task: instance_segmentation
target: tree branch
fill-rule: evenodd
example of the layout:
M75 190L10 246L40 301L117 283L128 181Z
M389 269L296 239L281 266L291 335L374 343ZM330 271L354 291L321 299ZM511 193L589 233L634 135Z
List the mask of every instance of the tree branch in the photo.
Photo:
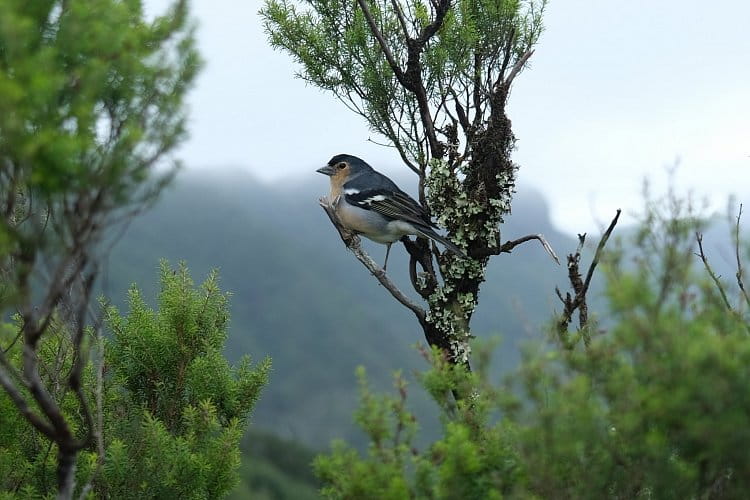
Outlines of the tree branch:
M406 87L406 83L405 74L395 59L382 33L376 24L370 10L366 0L357 0L358 3L363 12L363 13L372 33L377 40L384 54L389 65L390 66L399 82Z
M427 93L422 80L422 71L420 56L425 44L435 35L442 25L451 4L451 0L439 0L435 6L435 17L432 22L423 28L418 38L414 39L406 35L405 42L408 52L406 71L402 70L392 53L381 31L375 22L366 0L357 0L373 35L382 49L388 63L400 84L407 90L413 93L417 101L421 121L430 147L430 151L434 157L441 158L444 154L444 149L437 137L430 111Z
M601 239L598 245L593 259L589 267L584 285L584 290L587 291L593 276L595 269L598 264L601 254L619 219L621 213L621 209L617 209L616 214Z
M750 308L750 297L747 292L744 285L743 271L740 253L740 223L742 214L743 206L744 205L740 204L738 214L736 218L736 222L734 234L735 252L737 267L736 277L738 286L747 306Z
M523 243L533 240L538 240L542 245L544 249L553 259L559 266L560 262L559 259L550 245L542 234L528 235L518 239L505 242L500 248L498 253L511 253L515 247Z
M508 90L513 81L523 68L523 67L534 53L534 49L532 49L525 52L522 57L518 60L512 68L508 75L503 82L503 86Z
M558 332L561 340L565 341L565 335L575 310L579 310L579 328L583 334L584 344L588 347L591 339L585 330L588 320L588 313L586 297L594 272L597 266L604 248L619 219L622 210L618 209L613 219L600 240L591 263L588 269L585 280L582 280L579 268L581 255L585 241L585 234L579 236L579 244L575 254L568 254L568 260L569 278L574 295L572 296L568 291L564 299L559 289L556 288L556 292L564 306L564 311L557 324Z
M466 111L463 106L462 106L454 89L449 87L448 91L452 96L454 100L454 108L455 108L458 120L461 125L464 134L468 134L470 128L470 124L467 115Z
M415 303L408 297L392 282L383 269L376 264L373 260L362 248L359 236L345 227L344 227L336 214L333 204L326 196L319 199L319 203L339 233L340 236L345 245L357 258L378 280L398 302L413 312L418 319L422 322L426 320L426 311L421 307Z
M696 255L701 259L708 274L714 283L728 311L733 311L733 309L718 275L713 270L708 261L703 248L703 235L700 233L696 233L696 238L699 249L699 251Z
M401 26L405 39L407 39L410 37L409 32L404 15L397 0L391 0L392 5L397 16L399 23Z
M423 239L411 240L409 237L405 236L400 239L410 256L410 261L409 268L411 281L414 288L426 301L439 285L438 284L428 242ZM421 285L417 271L417 263L422 267L425 278L425 283Z
M30 408L26 400L22 395L8 374L12 368L5 358L4 354L0 353L0 384L7 393L20 413L40 432L51 440L55 440L55 432L54 428Z
M515 25L511 30L511 31L508 37L507 43L504 51L504 55L502 64L498 75L498 79L495 84L497 87L504 78L506 70L510 60L511 55L513 51L513 46L516 36L517 31Z
M427 42L435 35L442 25L445 17L451 5L451 0L436 0L434 5L435 11L435 17L432 23L424 27L419 37L416 41L423 46Z

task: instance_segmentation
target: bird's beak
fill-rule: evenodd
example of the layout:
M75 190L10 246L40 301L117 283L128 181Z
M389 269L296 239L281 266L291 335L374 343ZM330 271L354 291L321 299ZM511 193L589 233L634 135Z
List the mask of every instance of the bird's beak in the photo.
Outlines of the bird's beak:
M316 172L329 176L332 176L334 173L334 169L331 165L326 165L316 170Z

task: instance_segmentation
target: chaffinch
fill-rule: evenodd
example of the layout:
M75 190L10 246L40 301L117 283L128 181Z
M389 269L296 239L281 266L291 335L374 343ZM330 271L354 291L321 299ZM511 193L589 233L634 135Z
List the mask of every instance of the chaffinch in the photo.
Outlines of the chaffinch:
M340 221L347 228L376 242L386 244L387 248L385 262L383 267L385 271L391 244L406 235L415 235L435 240L457 255L466 258L466 254L455 245L432 229L438 227L432 223L424 208L387 177L376 171L368 164L358 157L346 154L340 154L335 156L324 166L316 171L330 177L331 190L329 198Z

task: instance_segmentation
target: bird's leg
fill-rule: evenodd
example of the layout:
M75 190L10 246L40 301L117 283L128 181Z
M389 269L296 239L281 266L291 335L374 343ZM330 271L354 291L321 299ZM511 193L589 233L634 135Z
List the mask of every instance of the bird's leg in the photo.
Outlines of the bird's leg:
M392 243L386 243L387 248L385 260L383 267L383 268L384 273L386 271L387 263L389 255L390 250Z

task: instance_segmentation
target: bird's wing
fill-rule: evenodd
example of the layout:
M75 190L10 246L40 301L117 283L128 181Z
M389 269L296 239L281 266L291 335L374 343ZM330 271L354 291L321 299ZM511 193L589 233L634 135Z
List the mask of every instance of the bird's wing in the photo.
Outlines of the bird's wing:
M394 190L384 187L359 190L355 188L345 186L344 193L345 198L348 203L363 209L372 210L389 218L407 221L422 226L433 226L423 207L408 195L398 189Z

